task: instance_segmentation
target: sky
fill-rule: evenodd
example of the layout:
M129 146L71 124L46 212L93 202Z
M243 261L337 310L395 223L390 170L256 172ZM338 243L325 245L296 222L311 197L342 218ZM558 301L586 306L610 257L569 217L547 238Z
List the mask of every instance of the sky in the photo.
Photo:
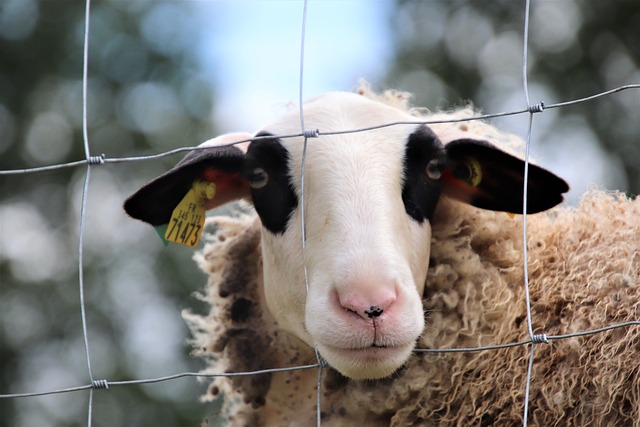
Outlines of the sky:
M239 0L234 2L201 3L203 12L210 23L202 36L201 55L203 69L215 77L218 107L215 119L223 131L255 131L276 117L290 101L297 104L299 99L301 42L304 1L271 1ZM327 91L353 89L360 78L375 82L383 77L391 55L391 35L388 28L388 20L393 3L388 1L350 1L325 0L308 2L304 51L303 100Z
M204 23L199 34L199 58L202 71L213 79L216 90L214 120L220 132L248 131L255 132L282 114L288 107L299 103L301 40L304 4L302 0L238 0L232 1L198 2ZM361 78L377 87L385 76L396 38L390 27L394 2L386 0L308 0L304 50L302 100L308 99L327 91L353 90ZM553 133L551 138L559 141L532 145L533 161L545 165L572 183L567 199L572 204L577 203L584 192L594 185L606 188L626 188L626 182L621 172L620 162L601 149L594 135L585 132L578 119L576 123L568 121L560 134ZM501 96L494 86L487 85L496 96L489 97L490 105L479 105L486 112L508 111L523 108L522 78L519 74L502 78L503 82L512 81L512 87ZM519 116L513 120L508 118L496 124L506 131L515 133L524 138L527 132L527 117ZM501 58L511 52L520 68L522 46L518 41L511 51L503 47L495 52ZM555 115L548 112L545 119L536 121L534 140L545 132ZM530 85L531 93L553 99L543 88ZM570 17L572 8L556 8L554 14ZM554 27L541 32L550 35L543 40L555 40L551 35L560 31ZM580 167L563 159L580 156ZM492 74L501 68L492 61ZM537 40L538 31L533 31L533 40ZM592 171L588 176L583 173L584 169Z

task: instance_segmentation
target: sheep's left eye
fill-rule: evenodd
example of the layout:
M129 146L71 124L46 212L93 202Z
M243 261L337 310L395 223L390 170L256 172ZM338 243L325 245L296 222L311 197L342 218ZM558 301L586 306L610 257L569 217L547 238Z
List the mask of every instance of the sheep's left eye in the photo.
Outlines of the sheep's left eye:
M426 176L430 179L435 181L441 178L444 167L443 163L437 159L431 159L427 164L425 171Z
M265 187L269 180L269 177L266 171L263 168L257 167L253 169L248 177L249 184L252 188L257 190Z

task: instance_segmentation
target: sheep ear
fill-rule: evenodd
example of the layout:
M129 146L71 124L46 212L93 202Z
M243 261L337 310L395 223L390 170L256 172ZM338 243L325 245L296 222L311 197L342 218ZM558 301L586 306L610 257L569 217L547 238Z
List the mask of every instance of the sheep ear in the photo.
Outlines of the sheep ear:
M250 194L249 187L245 180L240 174L244 161L247 144L236 146L220 146L253 137L248 134L232 134L221 136L200 145L205 148L192 151L172 169L149 182L128 198L124 204L125 211L132 217L143 221L155 226L163 225L169 223L173 210L184 197L197 179L216 183L216 194L214 198L205 202L205 209L211 209L231 201L245 197Z
M445 146L448 160L448 165L442 176L444 194L483 209L521 214L523 209L524 161L504 152L495 146L485 141L470 139L453 140ZM537 213L548 209L563 201L563 194L570 188L565 181L552 173L533 164L529 164L528 183L527 213Z

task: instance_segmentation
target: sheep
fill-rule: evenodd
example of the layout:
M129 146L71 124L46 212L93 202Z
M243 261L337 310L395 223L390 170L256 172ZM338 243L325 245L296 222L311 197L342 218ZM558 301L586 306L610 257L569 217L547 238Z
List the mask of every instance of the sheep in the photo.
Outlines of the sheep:
M292 134L300 119L294 111L259 133L253 143L234 149L225 144L252 137L246 134L225 135L207 143L208 149L193 152L169 172L150 182L125 202L126 212L155 226L167 222L173 208L195 179L215 180L219 195L204 203L209 208L240 197L251 198L258 216L209 219L218 229L195 259L210 278L204 299L213 306L209 316L183 313L195 336L195 354L209 359L209 372L247 371L312 363L318 353L333 369L324 370L321 405L322 425L509 425L522 422L523 395L528 354L526 347L483 352L434 354L413 352L415 348L473 347L522 340L527 336L523 295L521 220L502 212L519 213L522 209L522 161L509 154L503 143L517 143L517 138L503 134L484 122L393 126L356 134L324 135L309 141L305 175L305 247L302 243L301 184L302 139L280 140L272 135ZM588 194L577 209L559 208L529 217L529 261L534 329L553 335L639 318L633 296L638 282L640 201L598 191ZM533 373L529 418L533 425L621 425L640 420L638 365L631 352L639 346L632 328L555 342L538 350ZM316 372L308 370L214 379L207 398L224 395L223 414L232 425L312 425L315 421ZM364 88L359 94L330 93L305 103L305 121L324 132L364 127L395 121L415 121L419 112L406 110L406 95L392 91L377 97ZM568 188L564 181L544 169L530 165L528 213L542 212L558 204ZM443 117L469 116L469 110Z

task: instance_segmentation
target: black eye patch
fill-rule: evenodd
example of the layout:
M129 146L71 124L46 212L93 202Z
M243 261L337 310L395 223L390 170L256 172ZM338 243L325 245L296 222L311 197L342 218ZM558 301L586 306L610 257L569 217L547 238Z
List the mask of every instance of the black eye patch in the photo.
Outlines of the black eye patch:
M298 200L295 193L289 168L289 153L277 137L253 141L250 145L247 152L242 174L249 183L254 206L265 228L275 234L281 234L285 232L289 221L298 204ZM269 133L261 133L256 136L269 136Z
M426 220L431 220L441 193L440 174L444 169L447 163L443 145L432 130L422 124L410 135L406 144L404 162L404 178L402 192L402 199L407 213L411 218L420 223Z

